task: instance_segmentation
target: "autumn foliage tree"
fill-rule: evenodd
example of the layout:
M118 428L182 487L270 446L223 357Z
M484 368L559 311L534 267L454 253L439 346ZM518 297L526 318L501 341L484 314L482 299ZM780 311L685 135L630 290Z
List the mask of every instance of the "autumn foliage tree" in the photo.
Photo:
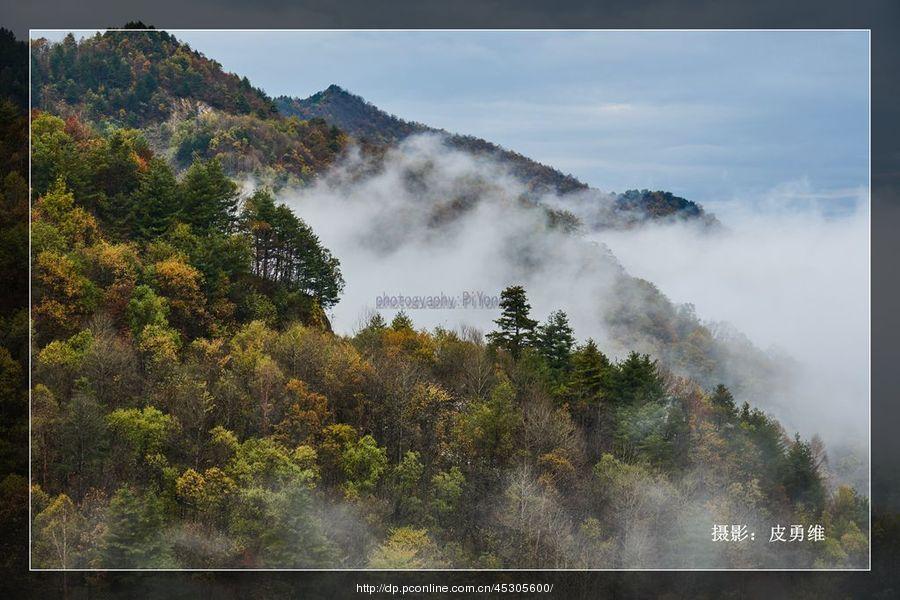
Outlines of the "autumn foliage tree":
M33 43L32 186L32 325L26 311L0 322L0 425L24 438L23 419L31 410L33 564L40 568L530 568L783 566L794 549L711 551L697 542L697 524L769 518L826 524L829 542L810 547L802 565L857 567L867 564L868 500L850 487L832 485L820 443L788 436L777 420L749 404L744 392L670 372L656 350L628 351L575 330L562 309L537 322L523 285L504 288L493 332L421 328L412 314L371 315L352 336L334 333L325 312L336 305L345 286L339 262L309 225L278 199L278 184L310 182L341 153L348 139L325 120L281 117L264 93L163 32L108 32L84 39ZM665 333L697 369L712 375L709 332L662 301L641 314L618 312ZM27 214L28 185L21 175L0 181L4 207ZM0 487L4 498L28 498L28 481L8 478ZM233 178L236 173L265 175L266 187L243 192ZM16 391L25 383L29 356L33 365L29 405ZM23 165L28 157L11 155L1 141L3 163ZM665 209L673 199L656 195L651 200ZM22 260L7 247L4 262Z

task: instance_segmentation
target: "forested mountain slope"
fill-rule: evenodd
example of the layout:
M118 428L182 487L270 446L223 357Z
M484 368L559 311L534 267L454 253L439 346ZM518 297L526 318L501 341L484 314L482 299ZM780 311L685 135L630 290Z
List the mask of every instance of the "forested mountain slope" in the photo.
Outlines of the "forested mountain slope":
M303 121L281 117L271 99L250 84L247 78L224 72L220 64L193 50L164 31L109 31L78 41L71 35L56 45L40 39L32 42L32 106L65 117L73 116L102 128L119 127L141 129L152 147L183 169L195 158L218 159L230 175L251 174L279 181L308 181L337 158L347 142L345 135L320 119Z
M200 163L242 182L250 178L275 187L293 184L308 186L343 162L350 139L377 129L389 131L365 152L372 169L383 168L382 160L407 125L333 85L316 105L337 108L325 117L341 119L352 110L363 115L349 121L350 135L320 115L281 116L272 101L244 77L224 72L217 62L195 51L164 31L125 30L100 33L77 42L71 34L55 45L43 40L32 41L32 95L36 107L61 117L65 121L40 120L35 155L35 192L43 195L63 170L68 169L67 187L104 222L112 236L137 224L141 213L161 213L153 218L164 224L174 222L165 204L182 202L184 198L165 194L147 199L134 194L141 171L163 172L160 161L150 162L151 155L167 163L175 176L182 177ZM553 170L480 140L455 136L461 152L470 154L486 148L486 158L531 188L571 190L560 197L589 204L596 219L588 222L558 203L551 206L536 196L523 194L523 202L542 206L552 226L576 232L580 227L632 226L643 219L680 214L705 217L699 207L665 193L633 192L613 197L591 189ZM625 275L621 297L639 297L641 302L622 302L610 307L607 317L620 338L660 357L672 357L665 363L708 384L723 380L740 389L747 384L734 377L708 379L709 369L700 370L684 357L700 353L710 365L719 348L709 334L690 335L701 324L695 320L677 325L675 308L651 285L643 285ZM455 197L435 205L435 226L478 204L488 182L477 179L461 181ZM196 227L205 216L182 206L181 214ZM237 187L228 201L234 219L241 200ZM421 170L409 171L410 183L421 178ZM94 155L79 162L74 155L85 151ZM655 306L653 318L643 312L642 306ZM757 383L765 378L758 369L752 377ZM157 222L149 230L159 233L163 227ZM764 363L757 355L749 362ZM168 180L161 174L156 185Z
M851 487L830 485L820 443L789 434L775 419L747 403L742 386L726 387L728 350L688 308L674 306L651 284L628 276L610 256L617 302L602 309L623 350L619 358L608 356L558 309L541 322L532 315L526 288L505 285L492 332L424 330L402 311L389 323L377 313L350 335L335 335L324 312L340 301L344 282L340 263L307 223L262 186L241 192L232 176L260 173L306 181L330 173L348 138L330 124L274 115L264 95L167 36L150 32L108 32L76 44L35 42L39 109L32 112L32 255L31 524L35 568L572 567L757 567L866 566L868 500ZM826 526L827 539L798 546L710 542L712 525L744 523L763 539L769 525ZM512 210L529 211L530 232L515 249L525 268L555 256L528 253L527 243L561 233L557 222L516 195L500 199ZM9 380L24 375L27 312L2 324L14 350L0 352ZM444 191L428 182L435 169L417 167L401 180L421 203ZM458 222L467 207L443 196L455 209L428 222L435 237ZM24 177L4 178L4 202L22 211ZM465 198L489 189L463 172ZM234 137L242 124L273 136ZM587 259L606 253L599 245L581 244ZM443 207L432 201L422 210L428 218ZM109 84L90 77L109 68Z
M596 218L589 224L595 228L635 225L645 219L695 219L711 225L717 223L714 217L706 213L700 205L667 192L643 190L631 190L621 194L602 194L572 176L488 141L472 136L455 134L423 124L404 120L378 108L361 97L333 84L324 90L304 99L281 96L273 100L281 113L306 119L323 118L365 144L376 147L393 145L415 134L436 134L442 136L449 147L493 160L503 165L515 176L525 182L534 194L550 193L562 196L578 192L586 194L596 206Z
M587 188L587 185L550 167L481 139L469 136L451 135L444 131L423 124L406 121L382 111L359 96L353 94L336 85L331 85L327 89L302 100L285 97L275 98L276 105L282 113L307 119L319 117L333 123L352 136L367 144L376 145L392 145L414 134L429 133L447 134L449 146L478 154L485 154L507 163L514 174L526 181L536 190L562 193Z

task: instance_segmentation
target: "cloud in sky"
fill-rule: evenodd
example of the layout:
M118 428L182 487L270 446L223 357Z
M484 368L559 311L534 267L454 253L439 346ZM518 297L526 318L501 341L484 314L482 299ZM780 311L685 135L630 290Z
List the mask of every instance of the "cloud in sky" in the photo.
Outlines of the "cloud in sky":
M608 243L630 271L658 283L674 300L695 303L702 318L732 321L760 345L777 344L796 354L821 357L815 364L829 366L850 346L854 360L843 372L861 373L868 357L864 350L867 249L864 238L868 172L868 34L860 32L175 32L178 37L273 94L305 96L336 82L401 117L484 137L574 174L601 189L621 191L635 187L667 189L710 206L734 232L714 245L671 228L610 239ZM353 323L364 301L385 290L375 285L394 280L398 287L430 290L431 275L440 272L451 289L499 289L512 275L464 268L497 249L478 245L496 238L486 234L458 240L466 261L451 253L408 254L409 262L354 260L355 228L316 209L334 204L314 202L321 189L294 206L339 254L354 285L339 309L341 323ZM355 214L384 213L396 198L389 181L362 194ZM826 343L808 334L826 320L840 320L841 301L856 311ZM864 385L856 378L835 401L854 406ZM576 323L592 335L590 313L573 307ZM535 297L535 307L548 311L555 296L551 285L546 298ZM648 261L660 247L668 248L665 262ZM424 256L439 268L412 269ZM730 266L739 264L741 280L729 280ZM503 217L478 220L496 227ZM764 207L766 219L752 219ZM557 264L579 264L573 257ZM785 213L774 219L773 207Z
M833 438L852 433L863 439L868 418L869 352L869 220L865 189L838 191L837 197L822 197L805 180L777 186L756 198L737 199L721 206L720 217L728 224L726 230L713 235L698 235L694 227L682 223L654 225L635 230L603 232L602 239L631 274L653 281L674 303L691 303L706 321L731 323L760 346L795 360L794 373L798 384L780 408L781 419L808 434L815 431ZM854 209L847 207L836 217L829 213L837 198L849 203L855 194Z
M764 350L772 349L790 384L765 381L766 396L739 397L773 412L789 429L864 446L868 399L868 213L862 200L836 217L828 213L831 202L804 181L778 186L757 197L738 199L722 206L726 226L716 233L688 223L650 225L626 230L606 230L575 237L547 229L543 211L525 207L514 201L525 188L500 166L442 147L434 137L412 138L388 155L382 169L360 178L360 158L354 157L312 187L282 191L280 198L313 227L340 260L348 284L332 315L335 330L348 334L361 327L381 296L460 296L469 290L495 296L506 285L521 284L527 289L534 317L543 320L556 308L566 311L580 341L592 337L615 358L634 348L653 352L652 348L623 344L604 317L606 309L624 300L642 314L654 310L641 304L649 299L616 285L621 263L630 274L650 280L675 303L693 303L699 317L719 330L735 328ZM493 330L497 307L409 310L417 328L474 326L484 331ZM751 356L738 354L728 367L739 379L753 378ZM578 213L592 209L567 197L542 200ZM478 190L477 202L462 211L456 201ZM866 196L864 188L839 192ZM384 317L391 318L396 310L383 310Z
M599 189L660 188L709 205L739 196L760 193L786 181L809 180L817 190L848 189L868 184L868 33L863 31L750 32L730 31L301 31L174 31L179 38L223 64L226 69L247 76L269 94L305 97L335 82L400 117L487 139L573 174Z
M728 231L708 236L684 225L652 226L578 241L543 229L542 215L514 205L522 184L484 161L439 149L426 139L413 140L389 159L385 172L348 186L339 169L308 189L283 191L282 197L341 259L348 285L332 316L337 332L353 332L380 294L459 294L468 290L496 295L507 284L524 283L538 319L559 308L567 311L580 339L595 337L615 357L627 349L654 350L619 338L604 319L602 309L622 300L615 284L619 263L633 276L647 278L676 303L691 302L702 320L729 323L759 347L783 350L788 378L778 377L771 395L751 391L738 397L772 412L791 431L822 434L831 449L844 444L852 455L864 456L868 419L868 108L867 34L858 33L502 33L295 32L267 33L175 32L178 37L271 93L305 96L335 82L403 117L489 139L575 174L600 189L621 191L634 187L668 189L707 205L718 214ZM497 310L416 311L416 326L455 326L466 323L490 330ZM480 194L488 199L438 231L432 227L435 206L467 194L473 180L491 182ZM424 190L404 188L407 168L423 169L429 178ZM729 374L756 376L737 356L727 359ZM642 313L641 297L626 297ZM605 246L612 250L613 261L602 258Z
M868 173L868 33L862 32L368 32L246 32L238 34L182 32L177 35L237 73L245 74L272 95L307 96L335 82L401 117L488 139L566 171L601 189L664 188L706 204L748 193L758 194L784 181L809 179L818 190L866 185Z

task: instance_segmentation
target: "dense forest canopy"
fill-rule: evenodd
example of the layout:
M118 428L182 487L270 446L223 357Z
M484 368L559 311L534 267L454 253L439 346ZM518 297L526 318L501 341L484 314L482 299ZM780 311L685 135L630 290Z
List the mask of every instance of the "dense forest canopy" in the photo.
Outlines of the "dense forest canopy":
M121 119L124 125L141 126L151 122L164 121L173 114L173 99L186 98L200 101L212 108L235 114L254 114L264 119L278 113L274 103L260 90L253 87L247 78L224 72L218 62L204 56L164 31L135 30L125 33L114 31L99 33L79 41L70 33L58 44L39 39L32 43L32 80L34 105L67 110L73 105L87 112L87 117L95 120Z
M58 44L39 39L31 42L32 105L65 118L72 116L101 128L136 128L144 130L150 145L180 168L186 168L194 158L219 159L230 174L252 174L281 182L307 180L337 157L348 140L339 130L320 119L303 120L281 117L272 99L250 84L249 79L225 72L218 63L202 55L164 31L108 31L77 41L71 33Z
M280 117L262 92L161 32L110 32L80 41L34 42L38 109L32 111L33 386L31 392L33 565L40 568L273 567L518 567L864 567L868 560L868 499L850 487L831 484L821 442L790 435L779 423L726 387L679 376L638 347L616 361L574 329L561 309L541 322L532 315L527 289L517 284L503 289L493 331L421 329L402 311L389 323L377 312L352 335L335 335L325 314L340 298L344 283L339 261L309 226L263 185L242 193L232 176L272 168L302 178L316 176L343 150L346 134L328 122ZM612 306L621 327L659 329L658 339L683 344L675 355L684 362L707 344L695 321L656 294L657 304L647 315ZM746 524L762 538L773 524L826 527L826 540L801 544L710 543L710 530L718 524ZM4 203L22 206L24 179L4 179ZM25 338L22 319L4 323L3 336ZM652 195L654 204L688 207L672 196ZM183 102L209 108L179 116ZM0 361L18 366L12 353L2 350ZM714 378L716 364L693 366Z

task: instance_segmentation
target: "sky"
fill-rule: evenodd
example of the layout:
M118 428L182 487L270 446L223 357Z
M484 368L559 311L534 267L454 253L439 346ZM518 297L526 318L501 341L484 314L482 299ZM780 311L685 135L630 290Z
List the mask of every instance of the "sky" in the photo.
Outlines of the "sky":
M869 33L862 31L668 31L287 31L239 32L171 30L176 36L272 95L306 97L335 83L401 118L487 139L571 174L605 192L637 188L664 189L712 207L723 202L747 203L770 197L772 190L793 186L807 190L805 198L839 210L858 199L868 180Z
M869 284L868 271L868 33L857 32L174 32L176 36L272 95L308 96L335 83L404 118L487 139L570 173L604 192L638 188L664 189L700 202L719 216L729 234L709 237L690 228L664 226L604 234L597 241L606 244L630 274L653 281L674 303L693 303L702 320L730 322L762 349L775 348L803 361L805 395L794 400L798 415L780 415L790 427L809 432L863 432L867 421ZM400 250L386 256L370 243L385 236L384 213L414 216L422 198L404 198L394 176L410 158L399 154L384 175L350 189L322 184L283 196L340 259L348 286L332 317L337 330L350 333L381 292L398 290L406 294L457 293L471 289L495 292L511 281L514 266L504 265L495 240L525 238L531 225L486 211L475 214L451 253L445 241L405 239L415 227L402 227ZM592 310L604 284L581 300L563 292L586 285L580 274L561 269L540 275L528 286L537 318L559 307L569 314L581 337L605 335ZM447 190L486 166L424 148L412 148L442 165L433 190ZM495 314L420 312L412 315L417 326L452 325L460 319L488 329ZM499 186L516 189L498 173L487 176Z
M574 175L593 186L609 192L635 188L665 189L706 204L734 200L750 201L790 182L805 182L826 204L852 200L868 181L868 32L497 32L344 32L182 32L177 35L233 72L244 74L271 95L307 96L335 83L403 118L490 140Z

